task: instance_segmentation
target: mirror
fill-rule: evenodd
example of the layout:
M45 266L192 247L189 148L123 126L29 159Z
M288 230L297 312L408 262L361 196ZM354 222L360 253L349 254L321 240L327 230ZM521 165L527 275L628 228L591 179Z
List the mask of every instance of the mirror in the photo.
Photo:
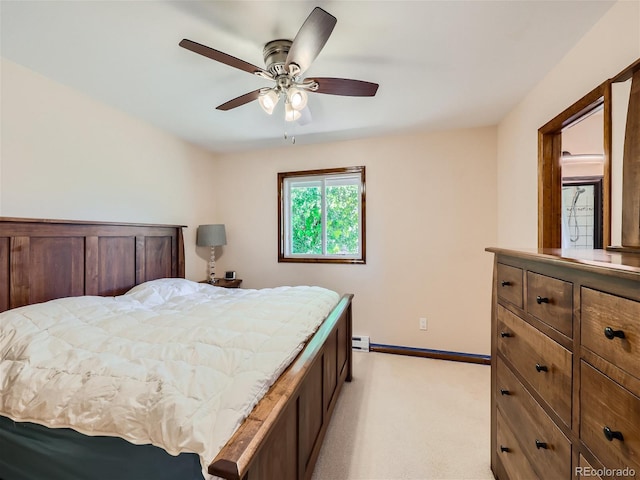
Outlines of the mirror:
M611 146L610 99L611 85L608 80L539 129L538 244L539 248L567 248L576 247L578 242L571 242L570 238L575 237L575 221L579 222L580 238L592 238L591 242L584 242L583 248L599 248L595 246L610 245L610 191L611 179L609 162ZM577 202L587 201L586 187L578 184L587 182L594 185L591 206ZM591 207L591 221L586 214L578 220L578 209L584 214ZM573 236L568 233L570 219L574 228ZM564 191L567 198L563 203L563 186L566 182Z
M581 172L576 183L564 185L573 189L565 189L564 216L563 220L563 183L571 182L570 167L565 165L563 170L563 150L569 158L574 154L567 145L572 127L602 111L602 178L600 187L597 180L598 172L589 182L593 181L594 209L593 223L596 230L597 212L600 208L597 204L597 191L601 188L601 211L602 244L603 248L640 252L640 159L640 59L612 78L604 82L539 129L538 208L538 248L560 248L566 246L563 242L563 222L566 222L565 237L569 234L569 214L577 216L580 198L587 193L587 172ZM597 244L594 233L594 249ZM576 207L571 207L575 199ZM610 245L623 245L616 248Z

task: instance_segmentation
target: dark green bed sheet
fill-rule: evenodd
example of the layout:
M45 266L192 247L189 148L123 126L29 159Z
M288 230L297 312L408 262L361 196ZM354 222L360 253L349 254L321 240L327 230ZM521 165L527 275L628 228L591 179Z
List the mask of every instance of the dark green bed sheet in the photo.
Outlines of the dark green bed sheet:
M0 416L0 480L7 480L203 480L199 459L196 454L188 453L172 456L162 449L151 445L134 445L120 438L100 436L93 437L84 435L67 428L53 429L27 422L17 423L5 417Z

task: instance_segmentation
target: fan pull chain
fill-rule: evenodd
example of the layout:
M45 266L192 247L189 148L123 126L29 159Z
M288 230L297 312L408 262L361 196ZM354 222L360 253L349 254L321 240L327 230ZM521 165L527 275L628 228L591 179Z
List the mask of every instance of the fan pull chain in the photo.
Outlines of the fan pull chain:
M287 126L290 126L292 130L295 130L295 126L292 122L288 122L287 123L286 118L283 123L283 129L284 133L283 137L286 142L290 139L291 145L295 145L296 140L295 139L295 133L291 135L290 136L287 132Z
M295 145L296 140L294 135L293 134L290 138L291 144L293 144ZM289 137L286 131L285 130L283 138L286 142L289 138Z

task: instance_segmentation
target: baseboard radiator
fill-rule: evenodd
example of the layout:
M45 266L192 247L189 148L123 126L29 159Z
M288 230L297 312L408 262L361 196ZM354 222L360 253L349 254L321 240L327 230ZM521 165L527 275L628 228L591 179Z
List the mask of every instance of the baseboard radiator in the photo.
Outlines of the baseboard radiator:
M369 350L372 352L386 353L421 357L444 360L456 361L481 364L490 365L492 358L488 355L466 353L420 348L393 345L377 344L374 343L369 345Z
M352 336L352 347L354 350L365 351L369 352L370 348L370 336L359 336L355 335L357 336Z
M436 359L490 365L491 357L488 355L475 354L420 348L370 343L370 336L354 335L352 338L352 349L360 351L385 353L402 355L415 356Z

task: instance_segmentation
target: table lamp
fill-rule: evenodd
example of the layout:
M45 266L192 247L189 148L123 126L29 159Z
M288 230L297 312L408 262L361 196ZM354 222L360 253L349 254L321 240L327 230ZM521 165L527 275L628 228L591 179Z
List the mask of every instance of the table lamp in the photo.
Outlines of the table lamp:
M197 241L196 239L197 246L207 246L211 247L211 255L209 265L209 277L210 275L209 283L215 284L214 272L215 264L215 247L218 246L226 245L226 239L225 224L211 224L209 225L200 225L197 230Z

